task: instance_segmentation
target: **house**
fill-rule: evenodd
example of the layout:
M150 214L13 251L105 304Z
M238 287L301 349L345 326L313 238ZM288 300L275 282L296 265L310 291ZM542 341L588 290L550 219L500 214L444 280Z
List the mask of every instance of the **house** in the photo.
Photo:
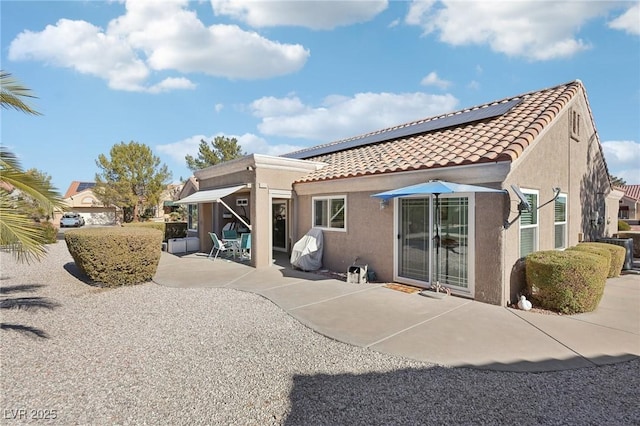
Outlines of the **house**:
M624 196L620 199L619 206L619 213L618 218L636 222L640 220L640 185L624 185L618 189L624 192Z
M68 210L77 212L84 218L87 225L112 225L116 223L117 211L116 207L110 206L104 206L97 198L93 192L92 188L95 187L95 182L88 182L72 181L64 196L64 201L68 206ZM57 212L54 217L54 224L59 227L59 222L63 212Z
M500 306L514 301L524 285L519 259L536 250L561 250L582 241L615 234L620 193L613 190L584 85L576 81L330 143L276 157L254 154L194 172L200 190L178 202L199 205L198 228L202 251L208 251L212 245L207 232L219 233L224 226L243 226L252 233L252 265L258 268L272 265L272 250L286 251L311 228L322 228L324 241L323 268L344 272L355 263L369 266L380 281L396 281L426 287L438 281L457 295ZM435 180L452 182L499 190L492 192L467 192L438 195L419 193L383 199L376 194Z

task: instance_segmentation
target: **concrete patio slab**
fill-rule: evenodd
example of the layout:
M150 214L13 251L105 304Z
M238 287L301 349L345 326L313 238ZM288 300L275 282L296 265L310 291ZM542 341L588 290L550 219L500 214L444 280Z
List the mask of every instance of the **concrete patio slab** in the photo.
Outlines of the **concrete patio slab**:
M529 365L540 371L540 364L544 363L543 370L558 369L558 363L553 360L564 361L574 359L573 368L592 366L589 362L578 357L576 353L551 337L514 316L507 308L472 302L401 333L370 346L373 350L405 356L415 359L428 359L445 365L483 367L508 370L517 364L519 369Z
M537 312L528 312L490 305L452 296L438 299L392 290L379 284L350 284L323 274L308 273L286 267L287 258L271 267L257 270L247 264L224 259L209 260L204 253L179 256L163 253L154 281L160 285L172 287L220 287L252 292L266 297L301 322L318 332L336 340L390 354L445 365L508 371L548 371L579 368L620 362L640 356L640 275L626 275L608 280L602 301L595 312L576 315L548 315Z
M415 294L411 295L381 287L374 287L358 292L300 307L287 311L292 315L315 330L337 340L361 346L368 346L382 339L430 319L444 314L469 301L463 299L451 297L440 300L422 297Z

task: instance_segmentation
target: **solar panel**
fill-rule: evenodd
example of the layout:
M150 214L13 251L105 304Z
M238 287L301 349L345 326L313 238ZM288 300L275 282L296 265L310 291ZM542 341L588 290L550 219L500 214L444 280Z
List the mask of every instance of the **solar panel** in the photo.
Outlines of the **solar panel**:
M291 153L283 155L283 157L299 159L304 159L332 153L389 140L395 139L460 125L495 117L502 115L511 109L522 101L519 97L506 102L443 116L430 120L403 127L392 129L378 133L363 136L328 145L324 145L306 150Z
M80 192L89 188L91 188L95 186L95 183L93 182L80 182L77 189L77 192Z

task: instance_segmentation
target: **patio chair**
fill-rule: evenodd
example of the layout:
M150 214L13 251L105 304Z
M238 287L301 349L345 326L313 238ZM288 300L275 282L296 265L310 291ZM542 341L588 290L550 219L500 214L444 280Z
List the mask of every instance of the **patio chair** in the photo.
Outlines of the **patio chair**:
M220 240L215 233L208 232L213 242L213 246L207 258L211 258L215 249L216 252L214 256L213 259L214 261L218 256L220 252L225 252L230 249L221 241Z
M247 259L247 260L251 258L251 234L249 233L243 233L242 235L241 233L240 244L240 259L242 260Z
M234 229L230 229L224 230L223 228L222 235L222 239L225 240L234 240L238 239L238 235L236 230Z

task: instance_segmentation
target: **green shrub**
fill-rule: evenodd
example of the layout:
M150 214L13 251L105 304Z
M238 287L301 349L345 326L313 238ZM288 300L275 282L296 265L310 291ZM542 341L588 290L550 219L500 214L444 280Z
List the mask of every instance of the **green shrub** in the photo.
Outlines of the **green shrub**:
M606 247L602 247L585 243L581 243L576 246L568 248L567 250L575 250L587 252L599 255L604 257L607 259L608 269L608 277L612 277L617 276L614 269L611 267L612 263L612 253Z
M122 226L125 227L135 227L148 228L157 229L163 232L164 235L165 231L165 223L163 222L132 222L128 223L123 223Z
M156 272L161 253L162 233L156 229L146 229L142 227L112 227L106 228L82 229L65 232L65 240L70 253L79 269L92 281L108 287L137 284L150 281Z
M47 221L43 222L37 223L37 226L42 229L43 233L44 239L45 244L52 244L57 243L57 237L58 229L50 222Z
M567 250L565 251L545 251L535 252L527 256L525 260L525 272L528 291L535 304L544 308L568 314L592 311L596 309L603 295L608 269L606 257L587 252L575 250Z
M187 223L185 222L168 223L164 222L133 222L129 223L126 223L122 226L129 227L133 227L152 228L161 230L163 233L163 241L165 242L170 239L179 238L183 238L187 236Z
M625 261L626 255L626 250L624 247L613 244L601 242L583 242L577 246L597 247L601 249L604 249L609 251L611 255L610 262L608 277L616 277L620 275L623 266Z
M618 220L618 231L627 231L631 230L631 226L626 222L623 220Z

